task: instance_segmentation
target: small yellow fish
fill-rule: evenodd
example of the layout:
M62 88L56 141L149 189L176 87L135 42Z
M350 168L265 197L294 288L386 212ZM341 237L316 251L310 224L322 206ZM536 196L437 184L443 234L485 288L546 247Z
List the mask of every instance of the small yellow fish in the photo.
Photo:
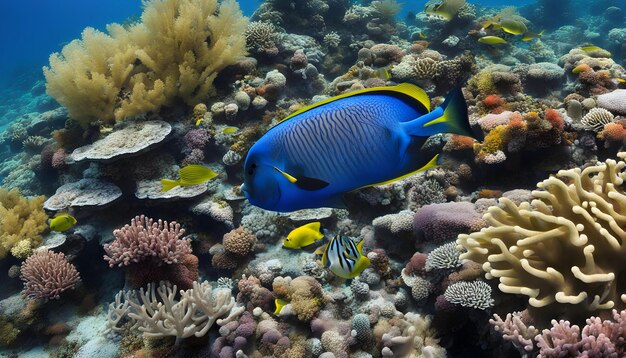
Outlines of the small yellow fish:
M67 213L58 213L54 218L50 220L49 226L51 231L59 232L63 232L68 230L74 226L78 222L74 217Z
M576 66L572 71L572 73L577 74L590 70L591 70L591 67L589 65L585 64L583 64Z
M285 305L289 304L290 303L285 300L281 299L276 298L278 299L275 299L275 304L276 308L274 312L274 315L279 315Z
M624 83L626 83L626 79L625 79L621 77L615 77L611 80L613 80L615 84Z
M204 118L202 117L198 117L195 123L195 126L198 126L203 122Z
M425 10L426 13L432 15L438 15L449 21L457 15L461 7L465 6L465 0L442 0L440 3L428 5Z
M161 180L162 187L162 191L165 192L170 190L177 186L189 186L198 185L206 182L218 176L218 174L211 170L211 169L201 165L189 165L179 170L180 179L176 180L164 179Z
M581 46L580 49L586 52L591 52L600 50L604 50L601 47L593 45L587 45L585 46Z
M492 45L503 44L507 44L507 41L497 36L485 36L478 39L478 42L485 44Z
M223 130L223 134L232 134L236 133L239 129L236 127L225 127Z
M372 77L379 78L385 80L387 80L391 78L392 77L390 71L386 68L380 68L378 69L372 73Z
M286 238L283 243L284 247L292 249L300 249L303 247L308 246L321 239L325 236L320 232L320 222L313 222L301 226L291 231Z
M537 34L537 33L528 32L524 34L523 33L522 41L526 42L534 39L542 37L542 34L543 36L545 30L542 30L541 32Z
M421 39L427 39L427 37L421 30L418 34Z

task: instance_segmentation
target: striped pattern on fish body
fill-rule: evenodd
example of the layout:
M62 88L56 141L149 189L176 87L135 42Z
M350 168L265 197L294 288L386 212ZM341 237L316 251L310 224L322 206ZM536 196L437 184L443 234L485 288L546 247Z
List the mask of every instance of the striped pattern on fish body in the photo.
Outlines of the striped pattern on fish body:
M456 88L449 93L442 105L430 112L430 100L424 91L416 85L406 83L395 86L371 88L330 98L299 110L265 133L249 150L244 165L244 184L241 189L251 204L269 210L285 212L307 208L330 207L344 207L343 194L363 187L384 184L436 166L438 156L433 153L425 153L421 148L429 136L439 133L453 133L463 135L473 135L467 116L467 106L460 88Z
M359 275L363 270L369 266L370 262L368 258L363 255L360 248L362 244L362 239L357 245L349 237L341 235L336 235L329 243L324 252L322 262L324 266L328 265L331 271L336 275L345 278L353 278Z
M381 164L391 164L398 159L398 154L404 154L412 139L400 127L399 123L413 119L421 115L399 98L387 98L381 104L380 95L363 95L336 101L324 107L316 108L294 118L274 129L278 132L276 137L283 149L283 158L285 171L290 173L294 172L309 177L317 178L335 184L335 189L339 191L348 190L385 180L398 175L397 170L403 168L381 167ZM359 178L363 181L343 181L342 178ZM308 163L301 171L296 163Z

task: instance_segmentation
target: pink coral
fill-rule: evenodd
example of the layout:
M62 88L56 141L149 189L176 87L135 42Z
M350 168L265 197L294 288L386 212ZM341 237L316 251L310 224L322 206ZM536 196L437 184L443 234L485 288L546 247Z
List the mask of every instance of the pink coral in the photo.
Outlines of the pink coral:
M414 216L414 229L419 234L427 241L434 242L440 242L455 239L461 233L466 233L478 231L485 225L480 215L475 209L472 203L464 202L450 202L448 203L430 204L419 209Z
M23 262L21 269L21 278L24 282L24 289L21 294L30 298L59 299L61 293L69 289L72 289L81 281L80 276L75 266L67 261L63 253L55 253L46 249L45 251L38 251Z
M570 325L570 322L562 320L558 322L552 319L552 328L543 330L542 334L536 336L537 346L540 348L539 357L623 357L626 352L626 311L619 312L614 309L612 312L613 320L602 320L597 317L592 317L586 320L586 325L582 330L576 325Z
M61 169L65 167L67 165L65 159L66 161L66 155L67 155L64 149L62 148L58 148L53 154L51 160L51 164L52 168L57 169Z
M113 233L116 239L110 244L105 244L104 249L107 253L103 258L108 262L110 267L119 266L125 266L151 258L155 258L167 264L178 263L184 255L191 254L191 246L189 241L185 238L181 239L185 232L176 222L170 222L159 220L156 223L153 219L140 215L131 220L131 224L114 231Z
M209 133L204 129L193 129L185 134L183 141L187 150L196 149L204 149L210 138Z

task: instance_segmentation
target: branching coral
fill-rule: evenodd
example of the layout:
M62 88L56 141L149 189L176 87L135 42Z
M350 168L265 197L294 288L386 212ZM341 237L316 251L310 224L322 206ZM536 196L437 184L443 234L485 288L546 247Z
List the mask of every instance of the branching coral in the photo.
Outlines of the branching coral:
M117 324L122 316L126 316L134 321L137 328L146 337L157 337L174 336L178 338L185 338L193 336L200 337L205 335L215 322L221 326L235 319L244 311L243 307L235 306L235 301L229 289L213 289L207 281L200 283L193 281L193 287L185 291L180 290L180 299L176 299L178 289L162 282L155 290L155 284L149 284L147 290L120 292L116 297L116 304L110 306L108 327L112 330L117 330ZM125 299L122 303L122 294Z
M245 40L243 33L248 22L242 15L236 1L230 0L220 3L216 0L152 0L146 4L140 23L127 27L117 24L108 25L108 35L88 27L83 33L81 40L74 40L63 48L61 54L56 53L50 56L50 67L44 67L47 92L68 109L69 116L86 125L99 121L110 122L158 110L161 106L171 104L176 99L181 99L192 106L205 99L214 92L213 82L219 71L223 69L245 53Z
M15 189L9 191L4 189L0 188L0 259L4 258L10 250L14 257L25 258L31 254L33 249L40 245L42 238L42 233L46 230L48 217L42 207L45 197L41 196L28 199L20 195L19 191Z
M626 173L624 173L626 153L619 153L620 161L611 160L583 169L564 170L538 184L539 189L532 192L535 200L517 205L507 198L500 198L500 206L490 207L484 218L490 227L469 235L460 235L457 242L468 250L460 258L481 263L488 279L499 278L499 289L506 293L521 294L529 297L528 302L534 308L550 308L578 313L624 307L626 300L626 288L620 279L626 271L626 262L622 259L626 253L626 232L622 229L626 223L626 218L619 209L626 204L626 195L622 186Z
M159 220L155 222L153 219L140 215L131 220L131 224L114 231L115 241L110 244L105 244L104 249L107 253L103 258L108 262L110 267L119 266L126 266L151 258L155 258L169 264L176 263L185 255L191 253L191 246L189 241L185 239L181 239L185 232L176 222L170 222Z
M21 268L21 278L24 282L24 289L22 294L29 298L58 299L61 293L69 289L72 289L81 281L80 276L74 265L68 262L63 253L55 253L48 250L37 252L25 260Z

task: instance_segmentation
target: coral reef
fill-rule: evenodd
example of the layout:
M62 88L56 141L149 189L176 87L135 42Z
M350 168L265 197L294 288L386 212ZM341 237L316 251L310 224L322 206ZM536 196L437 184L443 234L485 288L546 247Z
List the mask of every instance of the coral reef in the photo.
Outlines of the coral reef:
M35 253L26 259L22 265L20 272L20 276L24 283L23 295L32 299L59 299L61 293L69 289L72 289L81 281L80 276L75 266L68 262L63 253L57 253L47 250L40 250Z
M48 217L42 208L45 197L42 196L31 198L22 197L17 189L7 190L0 188L0 259L5 257L9 252L14 256L18 258L25 258L31 255L34 249L39 246L42 240L42 235L47 228L47 221Z
M50 66L44 69L47 93L68 109L69 116L86 125L124 119L157 110L162 106L171 104L175 99L181 99L193 106L214 93L213 81L219 72L245 53L245 39L242 34L248 22L242 15L235 0L226 2L189 0L183 1L170 0L148 2L139 23L127 28L117 24L108 25L108 35L89 27L83 32L81 40L76 40L65 46L61 53L50 56Z

